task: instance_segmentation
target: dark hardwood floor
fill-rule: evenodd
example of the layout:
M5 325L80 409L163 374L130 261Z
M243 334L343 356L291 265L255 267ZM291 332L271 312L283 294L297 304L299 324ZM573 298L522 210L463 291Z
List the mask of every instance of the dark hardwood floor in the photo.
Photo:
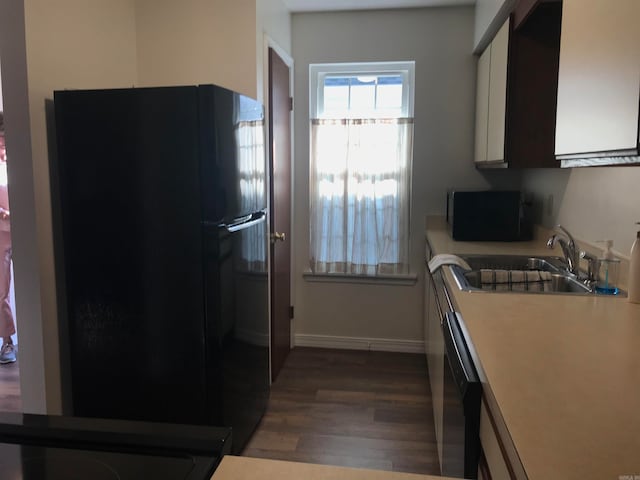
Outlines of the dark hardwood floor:
M11 364L0 365L0 411L9 412L21 412L22 408L20 388L19 377L19 361Z
M268 410L242 455L246 456L427 474L439 474L431 400L425 356L416 354L319 349L311 348L297 348L292 350L278 378L272 386Z
M243 454L247 456L425 474L439 474L430 392L424 355L306 348L297 348L292 350L277 380L272 386L268 410ZM0 411L22 412L19 378L19 362L0 366Z

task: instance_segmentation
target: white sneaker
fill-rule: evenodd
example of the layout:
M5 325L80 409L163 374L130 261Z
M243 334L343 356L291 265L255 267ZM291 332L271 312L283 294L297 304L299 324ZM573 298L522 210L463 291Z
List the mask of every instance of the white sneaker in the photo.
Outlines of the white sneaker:
M0 350L0 364L6 364L16 362L17 358L16 359L15 345L6 343L8 344L4 344Z

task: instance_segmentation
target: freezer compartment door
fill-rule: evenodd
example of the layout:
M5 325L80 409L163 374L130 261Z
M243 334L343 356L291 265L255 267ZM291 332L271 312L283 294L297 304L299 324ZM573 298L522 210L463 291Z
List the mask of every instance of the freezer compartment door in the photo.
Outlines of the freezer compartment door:
M201 188L203 195L203 220L212 224L221 223L231 224L235 218L247 215L267 208L265 173L266 169L264 108L259 102L227 89L212 85L201 85L198 89L200 114L200 138Z

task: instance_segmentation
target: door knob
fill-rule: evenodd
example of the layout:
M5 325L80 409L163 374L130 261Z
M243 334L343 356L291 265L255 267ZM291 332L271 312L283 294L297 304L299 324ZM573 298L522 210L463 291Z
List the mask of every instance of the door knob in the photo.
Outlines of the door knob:
M285 233L274 232L271 236L271 243L274 243L274 245L276 241L280 241L284 242L286 238L286 237Z

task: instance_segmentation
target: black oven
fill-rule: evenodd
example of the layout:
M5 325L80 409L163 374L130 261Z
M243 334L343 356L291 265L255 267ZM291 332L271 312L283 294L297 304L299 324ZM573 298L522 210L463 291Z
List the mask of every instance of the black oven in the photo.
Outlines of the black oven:
M435 271L432 276L431 310L432 320L440 326L430 330L434 338L430 338L428 349L429 373L431 378L437 441L442 476L476 478L480 451L479 426L481 395L481 384L467 346L461 325L462 319L455 310L440 271Z

